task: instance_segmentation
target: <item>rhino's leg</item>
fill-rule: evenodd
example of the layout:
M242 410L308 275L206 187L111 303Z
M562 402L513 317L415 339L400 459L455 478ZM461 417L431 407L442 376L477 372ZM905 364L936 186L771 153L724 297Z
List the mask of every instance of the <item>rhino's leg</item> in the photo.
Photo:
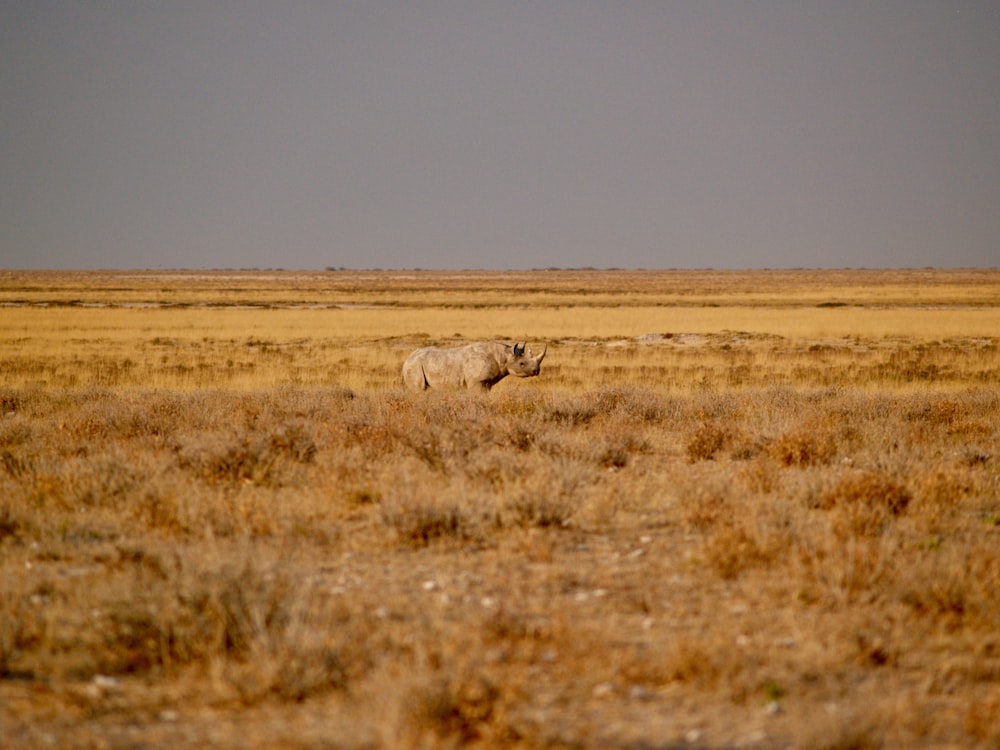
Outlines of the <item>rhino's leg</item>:
M409 362L404 365L403 372L403 381L405 386L411 390L416 391L422 391L428 389L429 385L423 366L415 362Z
M423 367L422 366L418 368L417 378L416 389L421 391L429 389L430 385Z

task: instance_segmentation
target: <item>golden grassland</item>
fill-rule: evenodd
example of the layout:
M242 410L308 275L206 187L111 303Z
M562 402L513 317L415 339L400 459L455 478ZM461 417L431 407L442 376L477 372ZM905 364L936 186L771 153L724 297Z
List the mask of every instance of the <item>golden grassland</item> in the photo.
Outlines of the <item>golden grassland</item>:
M581 270L522 272L1 272L0 277L0 742L5 747L557 748L1000 747L1000 271L902 271L642 272ZM504 381L485 397L461 393L404 394L398 368L412 347L494 337L550 345L539 378Z
M998 280L996 269L939 269L935 270L711 271L620 271L569 270L506 272L472 271L323 271L108 272L0 271L0 301L43 302L56 304L121 303L193 305L200 304L225 305L366 304L435 307L444 305L520 307L528 300L534 306L640 306L661 305L762 304L788 306L827 304L869 304L995 306Z

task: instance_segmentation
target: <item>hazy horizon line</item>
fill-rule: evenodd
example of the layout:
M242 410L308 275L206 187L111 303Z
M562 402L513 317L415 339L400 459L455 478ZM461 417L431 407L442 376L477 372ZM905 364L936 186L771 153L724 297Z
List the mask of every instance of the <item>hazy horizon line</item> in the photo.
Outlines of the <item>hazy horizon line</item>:
M259 272L282 273L404 272L413 273L538 273L571 272L726 272L801 271L1000 271L1000 265L985 266L947 265L900 266L882 265L860 266L756 266L734 267L691 266L610 266L602 267L587 265L583 266L554 266L525 268L473 267L380 266L368 267L330 266L320 267L242 266L223 266L201 267L194 266L160 267L14 267L0 268L0 272L54 272L107 273L111 272L130 273L173 273L188 272L192 273L233 272L248 273Z

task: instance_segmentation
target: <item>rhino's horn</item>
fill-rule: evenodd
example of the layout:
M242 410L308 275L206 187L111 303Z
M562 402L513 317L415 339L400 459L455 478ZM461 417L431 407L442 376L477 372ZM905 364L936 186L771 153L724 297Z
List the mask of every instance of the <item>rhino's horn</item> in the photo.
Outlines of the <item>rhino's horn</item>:
M547 349L547 342L545 346L543 349L542 353L537 356L536 361L539 365L542 361L546 353Z

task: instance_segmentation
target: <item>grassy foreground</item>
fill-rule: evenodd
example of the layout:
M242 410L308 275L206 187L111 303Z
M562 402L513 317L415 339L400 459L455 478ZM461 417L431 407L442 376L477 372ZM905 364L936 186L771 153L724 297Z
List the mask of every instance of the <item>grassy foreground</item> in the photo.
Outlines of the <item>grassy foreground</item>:
M1000 272L884 272L435 274L431 273L4 274L0 279L0 691L2 747L235 747L331 748L1000 747ZM455 393L406 394L398 388L398 365L413 346L493 336L550 343L540 378L500 384L487 398Z

